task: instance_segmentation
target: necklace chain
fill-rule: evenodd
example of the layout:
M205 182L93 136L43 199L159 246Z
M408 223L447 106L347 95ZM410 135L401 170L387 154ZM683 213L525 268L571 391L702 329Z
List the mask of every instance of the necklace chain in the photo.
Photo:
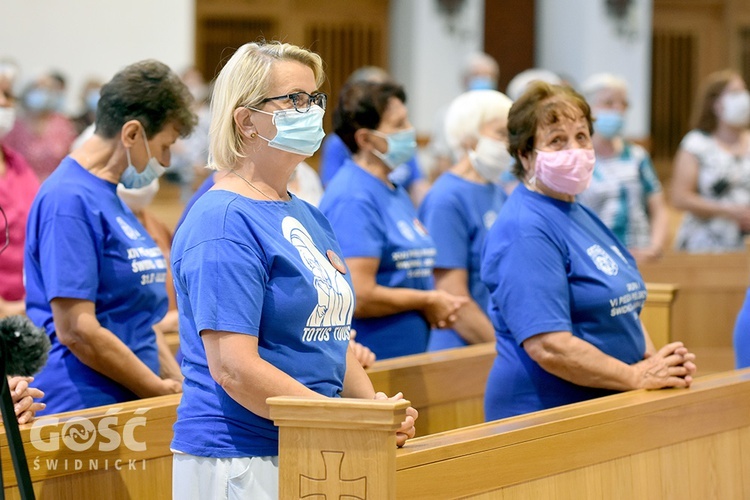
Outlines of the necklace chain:
M277 200L272 198L262 191L257 187L234 170L231 170L231 173L238 177L242 180L251 188L265 197L271 201L284 201L284 200L280 198Z

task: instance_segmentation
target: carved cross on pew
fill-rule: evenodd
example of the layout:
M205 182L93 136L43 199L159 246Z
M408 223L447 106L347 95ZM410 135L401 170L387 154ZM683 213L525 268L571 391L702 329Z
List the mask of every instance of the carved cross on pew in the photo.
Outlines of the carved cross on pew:
M325 466L325 473L323 479L316 479L300 474L300 498L321 495L327 500L338 500L343 497L354 498L360 500L366 500L367 484L367 477L362 477L355 479L342 479L341 474L341 467L344 457L344 452L322 451L321 452Z

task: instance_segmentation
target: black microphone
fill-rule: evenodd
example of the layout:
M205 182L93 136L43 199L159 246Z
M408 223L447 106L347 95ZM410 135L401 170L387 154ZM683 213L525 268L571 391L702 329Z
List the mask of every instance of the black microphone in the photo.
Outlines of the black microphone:
M47 361L51 345L45 330L35 326L27 316L16 315L0 319L0 345L5 345L6 367L6 374L13 375L30 376L40 371Z

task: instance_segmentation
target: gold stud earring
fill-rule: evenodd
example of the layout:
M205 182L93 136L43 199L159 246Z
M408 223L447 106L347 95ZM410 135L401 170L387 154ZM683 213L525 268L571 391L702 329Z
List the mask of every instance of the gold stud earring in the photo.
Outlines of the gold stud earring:
M253 133L250 134L250 138L253 139L257 136L257 134L253 132Z

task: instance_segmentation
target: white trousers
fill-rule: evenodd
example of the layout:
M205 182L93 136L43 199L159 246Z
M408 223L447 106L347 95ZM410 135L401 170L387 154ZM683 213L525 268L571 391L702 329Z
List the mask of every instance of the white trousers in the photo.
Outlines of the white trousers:
M200 457L182 453L175 453L173 460L173 500L278 500L278 456L231 458L218 458Z

